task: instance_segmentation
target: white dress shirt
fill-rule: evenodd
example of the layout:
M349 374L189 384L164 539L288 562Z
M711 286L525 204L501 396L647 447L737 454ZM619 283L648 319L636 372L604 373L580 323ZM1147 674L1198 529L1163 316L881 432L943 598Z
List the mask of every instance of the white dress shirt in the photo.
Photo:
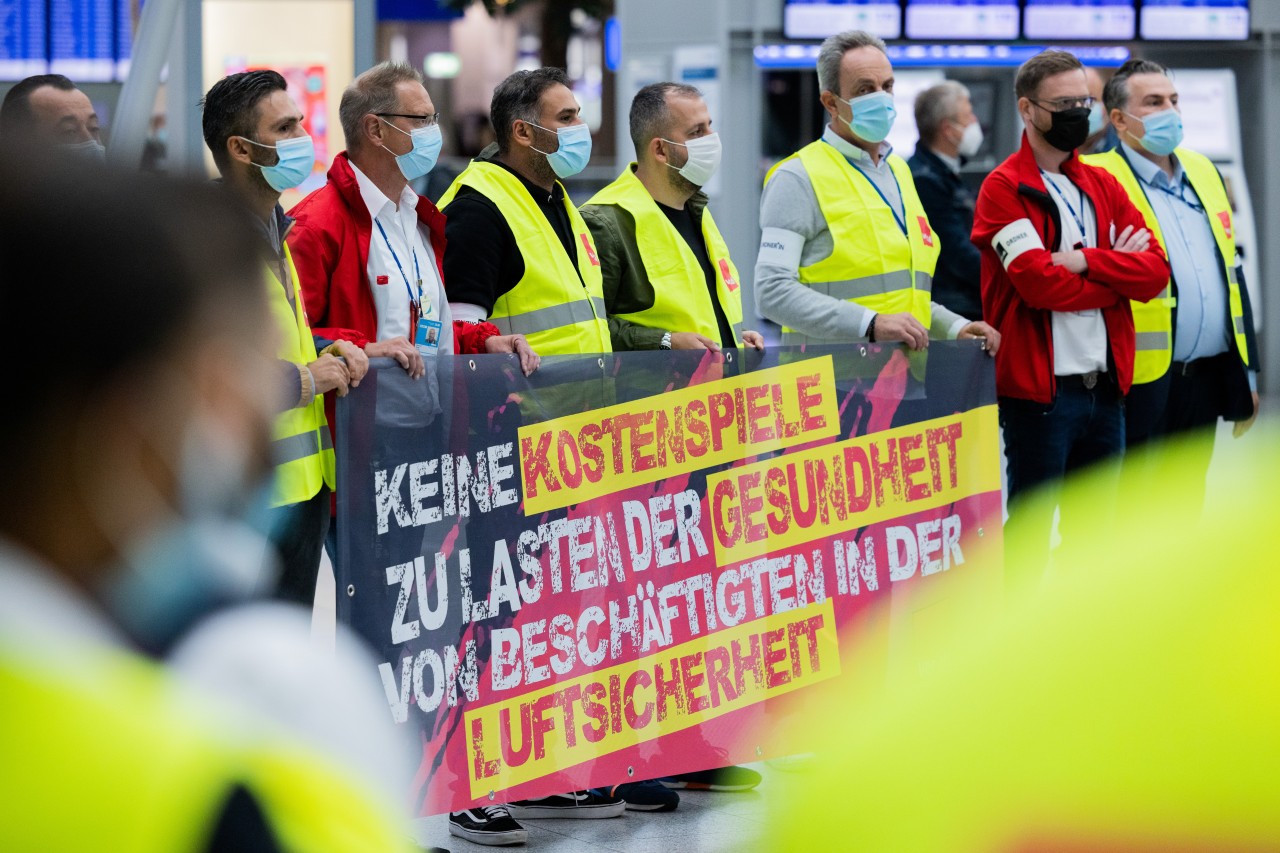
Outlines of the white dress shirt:
M418 219L416 209L420 197L407 185L401 194L398 205L390 199L353 163L352 167L363 200L373 221L366 272L375 305L378 325L376 339L382 341L401 336L413 343L416 331L411 326L410 290L420 298L421 317L441 322L438 352L453 353L452 323L433 248Z

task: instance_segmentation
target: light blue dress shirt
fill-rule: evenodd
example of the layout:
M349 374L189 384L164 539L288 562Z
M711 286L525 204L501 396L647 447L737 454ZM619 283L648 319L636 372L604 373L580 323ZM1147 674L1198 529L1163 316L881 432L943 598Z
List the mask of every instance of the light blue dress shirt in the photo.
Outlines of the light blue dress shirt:
M1189 361L1226 352L1231 345L1227 283L1222 262L1234 263L1234 258L1220 259L1216 241L1207 214L1177 158L1173 155L1174 175L1172 179L1158 166L1122 141L1121 148L1143 189L1160 226L1176 289L1177 300L1173 361Z

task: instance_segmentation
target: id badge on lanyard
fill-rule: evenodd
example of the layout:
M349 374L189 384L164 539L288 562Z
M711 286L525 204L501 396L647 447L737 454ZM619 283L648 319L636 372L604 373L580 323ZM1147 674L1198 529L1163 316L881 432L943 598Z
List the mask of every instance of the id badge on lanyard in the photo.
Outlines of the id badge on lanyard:
M423 317L416 320L415 344L420 354L426 357L432 357L438 355L442 326L441 322Z

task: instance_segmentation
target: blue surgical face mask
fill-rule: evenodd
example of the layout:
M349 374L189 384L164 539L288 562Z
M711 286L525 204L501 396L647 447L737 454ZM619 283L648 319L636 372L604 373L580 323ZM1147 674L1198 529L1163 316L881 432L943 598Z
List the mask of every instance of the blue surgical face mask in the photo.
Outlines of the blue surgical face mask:
M837 99L849 105L851 112L851 119L845 120L858 138L873 143L880 143L888 136L896 118L896 109L892 94L881 91L877 91L847 101L836 95Z
M98 141L92 138L78 143L63 144L58 146L58 151L82 162L88 162L101 164L105 162L105 147Z
M266 145L244 137L238 137L256 146L276 150L278 157L277 163L269 166L263 166L256 163L251 164L261 169L264 177L269 185L278 192L297 187L311 174L315 161L314 142L308 134L298 137L283 140L274 146Z
M1141 118L1127 114L1131 118L1142 124L1145 134L1141 137L1135 137L1140 145L1148 151L1158 156L1166 156L1172 153L1183 141L1183 125L1180 113L1174 107L1165 110L1149 114Z
M161 653L197 620L218 608L267 591L274 583L278 571L267 539L273 517L270 510L272 493L270 476L264 478L245 450L199 421L187 429L179 470L178 507L147 534L120 545L120 566L100 593L115 618L146 651Z
M410 136L412 143L412 149L404 154L396 155L388 149L384 148L394 155L401 172L407 180L413 181L427 174L434 168L442 147L442 133L438 124L414 129L410 134L386 120L379 117L385 124L403 134Z
M1096 102L1090 107L1088 132L1089 136L1093 136L1103 129L1104 119L1103 107L1101 103Z
M558 178L567 178L577 174L585 168L591 156L592 144L590 129L585 123L559 128L556 132L559 145L555 152L548 153L536 148L532 149L544 154ZM530 122L533 126L548 132L551 130Z

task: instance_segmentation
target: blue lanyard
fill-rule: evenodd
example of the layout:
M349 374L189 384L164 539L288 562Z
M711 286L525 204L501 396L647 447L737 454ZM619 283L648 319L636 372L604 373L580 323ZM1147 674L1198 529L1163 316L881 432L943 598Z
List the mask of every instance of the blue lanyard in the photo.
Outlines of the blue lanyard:
M1195 201L1186 200L1184 189L1188 181L1184 172L1178 185L1178 191L1176 192L1164 186L1158 185L1141 177L1129 162L1129 158L1122 148L1117 148L1120 154L1141 185L1164 193L1180 201L1195 212L1200 213L1205 213L1205 208L1199 202L1198 195ZM1192 187L1194 196L1194 187Z
M889 209L896 223L904 235L910 237L905 220L899 217L896 210L876 183L869 178L861 169L857 167L847 155L842 155L854 170L869 183ZM901 187L891 166L886 163L890 174L899 190L899 196L901 200ZM905 200L903 203L905 209Z
M896 223L904 235L909 237L908 230L905 220L899 217L897 211L887 198L878 185L864 174L863 176L881 198L889 209ZM895 184L898 188L901 199L901 187L897 180L896 175L892 171L892 167L890 167L890 175L894 180ZM905 200L903 203L905 209Z
M375 218L374 223L378 228L388 249L389 250L406 286L408 292L411 308L415 315L420 314L421 308L420 302L421 296L421 277L415 250L410 246L414 263L415 273L419 286L419 291L416 296L407 276L388 238L386 231L380 222Z
M1057 186L1055 182L1049 178L1042 168L1041 173L1044 178L1044 183L1053 190L1066 206L1072 217L1078 227L1081 243L1087 247L1087 231L1081 217L1077 212L1067 196Z
M1187 199L1184 194L1185 182L1185 174L1184 181L1178 185L1178 190L1175 191L1167 187L1143 180L1142 183L1151 188L1161 192L1181 202L1195 212L1200 213L1205 213L1205 208L1197 201L1192 201Z

